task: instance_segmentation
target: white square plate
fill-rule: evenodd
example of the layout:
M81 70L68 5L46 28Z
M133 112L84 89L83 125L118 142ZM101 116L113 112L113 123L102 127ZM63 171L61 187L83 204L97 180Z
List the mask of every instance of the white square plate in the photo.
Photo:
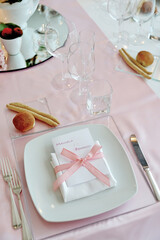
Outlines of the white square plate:
M137 191L137 185L135 177L127 155L120 143L110 130L106 126L99 124L87 124L76 126L68 127L47 133L32 140L26 144L24 154L24 166L26 179L29 191L33 202L38 212L43 219L49 222L62 222L88 218L105 212L113 209L123 204L131 198ZM55 179L55 175L50 164L50 153L53 152L53 148L51 139L54 137L84 128L89 128L90 131L94 140L99 140L103 148L104 153L114 177L117 181L116 187L91 196L70 202L64 204L61 194L59 190L55 192L53 190L53 183Z

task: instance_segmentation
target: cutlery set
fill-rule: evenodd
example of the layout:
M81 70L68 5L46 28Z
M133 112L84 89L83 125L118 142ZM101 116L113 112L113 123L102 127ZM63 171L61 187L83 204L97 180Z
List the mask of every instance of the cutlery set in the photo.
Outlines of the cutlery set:
M28 224L24 213L22 204L20 196L22 189L19 177L16 171L12 169L8 158L7 157L3 157L5 158L0 159L1 166L1 170L4 181L8 183L10 193L11 203L11 211L12 221L12 225L14 229L18 229L22 228L22 239L25 240L31 240L33 239L31 231ZM20 216L14 199L13 193L18 197L20 212Z

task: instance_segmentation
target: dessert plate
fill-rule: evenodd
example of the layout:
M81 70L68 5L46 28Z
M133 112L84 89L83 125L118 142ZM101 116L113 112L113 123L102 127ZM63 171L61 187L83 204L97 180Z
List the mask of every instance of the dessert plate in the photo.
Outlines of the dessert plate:
M17 138L19 137L28 135L37 133L38 132L44 131L51 128L49 125L42 123L44 122L39 121L38 120L35 126L35 127L28 131L24 132L18 131L13 124L13 119L17 113L6 108L5 111L6 118L8 126L8 128L11 139ZM36 109L42 112L49 114L51 114L49 108L48 103L46 98L42 98L29 102L25 102L24 104L31 107Z
M68 127L53 131L38 137L28 142L25 147L24 154L24 168L27 185L33 202L38 212L43 219L49 222L62 222L82 219L94 216L113 209L123 204L131 198L137 191L137 185L134 173L128 157L121 144L110 130L105 125L97 124L87 124L83 125L80 125ZM53 148L51 139L54 137L85 128L89 129L94 140L99 140L103 148L104 154L107 159L108 164L117 182L116 187L91 196L70 202L64 203L59 189L55 193L53 190L53 183L55 179L55 175L50 164L50 153L53 152Z
M149 71L152 72L151 79L152 80L160 82L160 57L153 54L154 58L154 60L153 64L145 68ZM122 58L121 56L119 63L118 61L118 63L116 67L116 70L119 71L124 72L128 74L135 75L142 77L143 76L137 73L126 64ZM136 57L139 51L136 51L131 49L127 49L127 51L135 60L136 58Z

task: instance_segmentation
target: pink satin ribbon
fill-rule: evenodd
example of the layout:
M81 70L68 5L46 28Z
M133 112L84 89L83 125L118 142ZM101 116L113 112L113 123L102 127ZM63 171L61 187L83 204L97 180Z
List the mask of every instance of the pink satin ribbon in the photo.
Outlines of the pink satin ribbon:
M53 186L55 192L57 190L62 183L66 180L75 172L82 166L86 167L88 170L102 182L107 185L110 186L110 183L109 178L92 165L89 161L91 160L98 159L102 158L104 156L102 152L98 151L102 148L101 145L97 144L95 144L87 155L83 158L78 157L76 154L64 148L63 149L61 153L64 156L73 161L67 164L63 164L59 165L54 168L56 174L57 173L60 171L67 170L59 177L58 177Z

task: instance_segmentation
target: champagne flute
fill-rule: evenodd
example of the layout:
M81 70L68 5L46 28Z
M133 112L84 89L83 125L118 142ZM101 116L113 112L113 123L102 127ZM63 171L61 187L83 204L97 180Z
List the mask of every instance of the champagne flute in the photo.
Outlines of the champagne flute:
M78 89L76 89L72 92L71 97L72 100L75 101L79 101L80 97L84 100L87 94L88 84L94 71L95 67L95 62L93 46L86 42L77 42L79 43L72 44L70 47L68 57L68 70L71 76L77 81L78 81Z
M93 50L94 52L95 44L95 32L87 28L82 29L79 33L79 37L78 38L79 42L85 42L89 44Z
M61 66L61 73L55 76L52 83L53 83L54 88L59 90L71 88L76 83L74 79L72 78L68 72L67 62L67 58L70 45L76 42L78 42L78 35L76 27L74 23L67 19L61 16L60 15L59 21L60 21L59 25L62 27L58 29L56 27L56 22L55 24L54 18L51 18L45 29L45 45L47 50L51 55L59 60L60 60ZM65 37L66 41L64 42L63 43L61 38L62 34L67 36Z
M147 1L137 0L137 2L135 6L135 13L133 17L133 18L138 24L139 25L138 32L137 34L132 35L131 40L133 45L141 45L145 43L145 41L149 38L143 34L142 33L142 24L150 20L154 14L156 2L156 0L151 0Z

